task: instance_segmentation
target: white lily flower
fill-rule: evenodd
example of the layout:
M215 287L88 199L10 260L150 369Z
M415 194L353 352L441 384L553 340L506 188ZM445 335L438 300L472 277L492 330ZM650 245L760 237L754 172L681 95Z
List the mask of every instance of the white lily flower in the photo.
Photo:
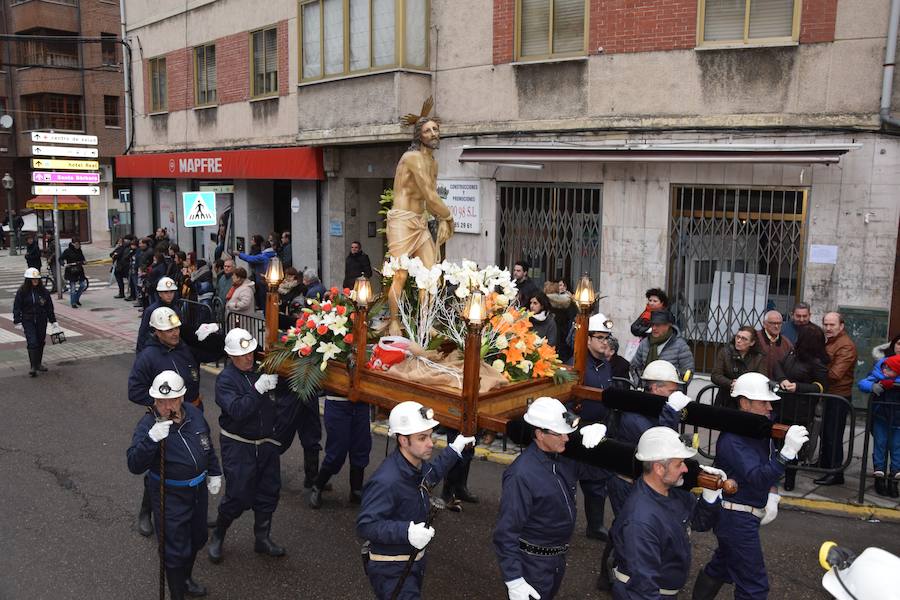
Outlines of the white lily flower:
M508 338L504 335L498 335L495 341L495 345L498 349L502 350L508 348Z
M301 339L303 345L312 347L317 344L318 340L311 332L307 332Z
M316 350L316 352L323 354L322 363L320 367L322 371L326 370L328 361L335 358L341 351L337 345L331 342L319 344L319 346Z
M533 362L529 360L521 360L516 366L521 369L525 373L529 373L533 366Z
M497 359L492 362L491 367L498 372L501 373L503 372L505 367L505 363L502 359Z

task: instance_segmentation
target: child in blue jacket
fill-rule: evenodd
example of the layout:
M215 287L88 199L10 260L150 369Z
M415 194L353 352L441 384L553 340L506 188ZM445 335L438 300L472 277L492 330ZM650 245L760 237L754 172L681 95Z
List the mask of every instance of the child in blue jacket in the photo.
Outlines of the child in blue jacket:
M881 496L900 497L900 354L895 353L899 342L893 341L887 351L894 353L876 362L870 374L858 383L859 390L874 395L873 422L872 432L873 440L873 463L875 479L875 492ZM888 470L888 458L890 458L890 467Z

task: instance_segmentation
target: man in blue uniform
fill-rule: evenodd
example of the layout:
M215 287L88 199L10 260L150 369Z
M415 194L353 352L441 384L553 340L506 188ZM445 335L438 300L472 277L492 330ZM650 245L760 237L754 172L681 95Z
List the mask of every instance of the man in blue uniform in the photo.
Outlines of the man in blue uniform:
M195 597L207 595L206 588L191 578L196 555L207 541L207 529L206 522L208 494L217 494L221 487L221 469L212 444L209 427L201 411L189 404L183 403L186 388L184 380L175 371L165 370L155 377L148 391L153 400L153 404L137 425L127 455L128 469L135 474L147 473L144 483L152 502L157 536L164 533L164 550L166 573L171 600L182 600L186 595ZM160 444L165 442L165 531L159 532L160 488ZM168 436L173 427L177 435Z
M698 573L693 592L693 600L713 600L724 582L732 582L735 587L734 596L736 600L765 600L768 596L769 588L758 528L776 519L780 497L775 486L785 471L785 463L794 458L808 438L806 427L794 425L788 429L783 447L779 453L774 450L771 439L755 439L731 433L721 433L717 441L715 465L727 471L738 484L738 492L722 504L723 510L714 529L718 542L718 547L711 561ZM772 411L771 403L780 399L773 391L767 376L757 373L746 373L736 380L731 396L738 399L740 410L769 417Z
M619 412L609 418L609 437L635 446L643 434L652 427L665 426L675 430L678 426L680 412L693 400L678 390L681 383L675 368L671 363L663 360L656 360L647 365L642 374L646 391L651 394L666 397L667 401L662 410L658 419L651 419L642 414L629 412ZM621 474L610 478L607 484L609 499L614 515L618 515L621 508L632 489L633 481Z
M181 319L170 307L160 307L152 312L149 322L151 334L145 348L137 355L128 379L128 397L131 402L145 407L153 405L153 399L149 393L152 381L163 370L174 370L185 382L185 396L187 401L202 411L202 403L199 390L199 363L192 351L180 338ZM145 536L150 536L152 531L150 498L145 489L138 520L138 531Z
M278 374L260 374L254 371L254 353L258 343L245 329L235 328L226 334L225 349L231 360L218 376L216 382L216 402L222 410L219 418L221 453L226 482L226 491L218 509L218 516L208 552L211 561L218 564L223 558L223 544L227 529L244 511L252 508L254 515L254 551L276 557L284 556L285 550L270 539L272 516L278 504L281 484L280 471L280 442L276 439L276 398L273 392L278 382Z
M433 417L433 411L416 402L406 401L394 406L389 417L389 435L396 436L397 450L387 457L364 487L361 507L356 523L357 534L371 545L365 570L378 600L390 599L398 585L402 585L398 598L405 600L420 599L426 561L424 549L434 536L435 530L426 523L431 506L431 490L460 458L464 447L475 442L474 437L459 436L432 461L433 443L433 428L439 424ZM415 557L411 572L401 584L402 575L411 555Z
M499 516L494 532L493 541L503 579L507 587L509 600L552 599L559 589L565 572L567 551L577 516L576 497L576 481L596 478L598 469L558 456L564 450L569 434L575 431L579 419L554 398L540 397L528 407L524 420L535 428L534 440L504 472ZM581 429L583 444L588 447L596 445L606 435L606 427L600 423Z
M185 322L175 302L177 293L177 286L174 280L168 277L163 277L158 282L156 288L158 300L149 306L143 313L136 342L136 355L141 352L151 337L150 332L150 319L155 309L163 307L171 308L178 316L180 321ZM213 323L203 323L194 331L186 331L181 333L182 339L190 346L198 346L207 339L209 335L218 331L218 325Z
M350 466L349 477L351 490L349 500L353 504L360 504L362 495L365 469L368 465L372 442L370 426L370 406L362 402L352 402L346 397L327 395L325 399L324 422L326 433L325 455L308 497L308 505L316 510L322 506L322 492L326 490L331 477L339 473L349 455Z
M667 427L652 427L641 436L635 457L643 462L643 475L635 482L633 490L613 523L611 534L614 546L613 595L614 600L658 599L677 596L686 581L691 559L690 530L704 531L713 526L719 514L721 491L703 490L701 500L688 491L679 489L687 469L683 459L694 456L696 451L684 445L676 432ZM710 467L701 467L706 471L726 478L723 471Z

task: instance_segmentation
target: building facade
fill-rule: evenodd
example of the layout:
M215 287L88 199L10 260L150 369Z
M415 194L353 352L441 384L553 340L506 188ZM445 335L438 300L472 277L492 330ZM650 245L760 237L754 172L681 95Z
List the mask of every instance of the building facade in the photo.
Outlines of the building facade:
M853 334L862 345L900 329L897 265L900 146L889 121L879 115L889 19L888 0L824 0L764 1L668 0L650 3L621 0L459 0L448 4L418 0L306 0L268 3L249 12L239 0L220 0L168 6L135 22L129 5L129 35L145 39L143 60L195 53L212 40L241 39L234 54L253 53L253 31L275 27L280 70L277 110L255 102L252 91L265 68L242 57L226 79L239 82L243 95L211 122L204 109L186 102L191 88L168 66L168 111L164 122L145 108L138 110L136 149L141 152L282 145L320 148L324 179L315 184L287 177L302 210L291 222L319 235L306 241L301 262L321 265L326 283L340 281L347 247L356 238L373 258L384 252L377 204L412 133L398 123L432 94L444 137L438 154L441 184L461 216L446 254L509 267L521 257L531 262L535 279L575 279L586 271L606 298L600 304L627 342L627 326L643 308L643 289L659 285L669 290L680 327L697 352L699 370L709 369L713 352L741 324L755 324L768 307L786 312L800 299L812 303L814 318L839 307L852 317ZM135 184L136 201L154 195L150 181ZM279 202L269 197L254 205L275 217ZM154 66L141 63L143 85L150 85ZM264 233L270 224L260 215L256 229L243 234ZM900 103L900 89L893 86L888 106ZM136 222L150 219L136 202ZM267 187L246 196L267 198Z
M31 197L32 147L31 132L83 133L97 136L101 179L99 196L87 196L89 210L60 212L60 228L62 237L77 237L84 241L109 242L111 229L131 215L120 203L113 175L113 158L125 151L126 122L123 69L124 52L121 44L119 3L108 0L11 0L2 4L3 31L16 37L3 42L3 70L0 74L0 113L12 116L12 127L0 129L0 169L14 177L14 197L17 210L22 212ZM38 229L52 230L52 211L37 211Z

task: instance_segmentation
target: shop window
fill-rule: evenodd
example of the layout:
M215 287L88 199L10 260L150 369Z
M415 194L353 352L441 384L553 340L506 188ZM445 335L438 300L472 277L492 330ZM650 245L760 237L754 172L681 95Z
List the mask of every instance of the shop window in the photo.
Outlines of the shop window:
M83 121L82 100L81 96L54 94L34 94L21 97L25 113L26 127L29 130L53 129L79 131L83 131Z
M800 0L699 0L700 27L699 38L702 45L731 44L758 44L797 41L799 37Z
M587 2L583 0L519 0L517 14L517 59L522 60L535 60L582 55L586 54L586 44Z
M251 33L251 91L253 97L268 95L278 93L277 42L277 28L271 28Z
M300 5L301 33L301 79L305 81L340 76L401 66L428 69L428 0L304 0ZM399 35L397 29L398 22L401 27Z
M104 108L105 126L110 127L120 127L119 104L119 96L104 96Z
M216 104L217 82L216 57L216 48L214 44L201 46L194 49L195 100L196 106Z
M166 57L157 57L149 60L149 76L151 89L150 100L150 112L163 112L167 110L167 84L166 61Z

